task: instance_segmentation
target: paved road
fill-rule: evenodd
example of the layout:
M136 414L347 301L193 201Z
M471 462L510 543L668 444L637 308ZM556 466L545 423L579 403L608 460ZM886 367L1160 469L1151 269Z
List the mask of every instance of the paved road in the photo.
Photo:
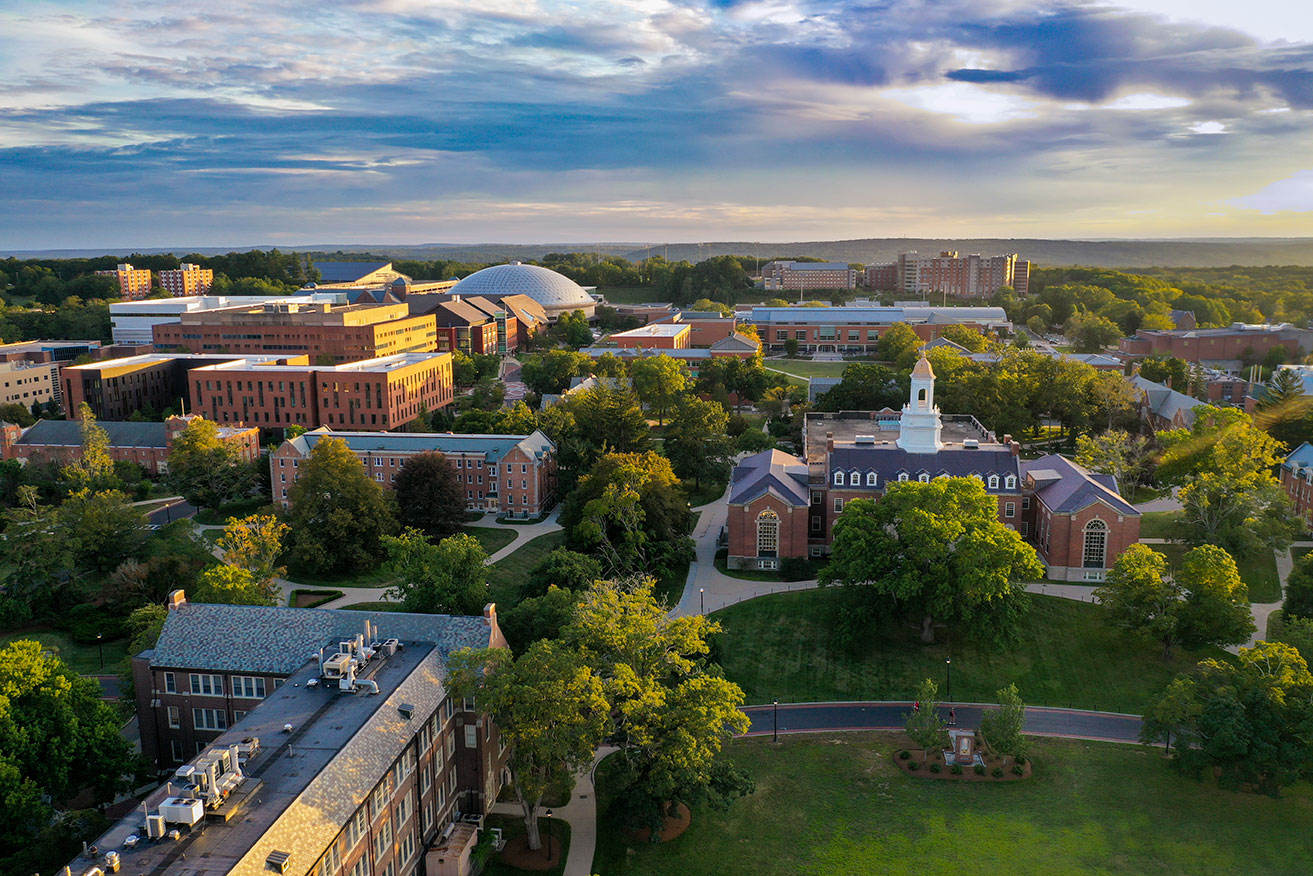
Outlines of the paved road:
M179 519L193 517L199 509L179 498L176 502L151 512L147 516L149 525L162 526Z
M860 730L902 730L905 724L905 717L912 707L911 702L831 702L806 704L781 704L778 708L778 729L781 734ZM1139 716L1116 713L1033 707L1027 707L1025 732L1030 734L1118 742L1137 742L1141 723ZM745 707L744 711L752 721L748 736L771 735L774 725L773 705ZM972 728L978 727L985 704L956 704L957 725ZM941 712L946 721L948 711L945 707Z

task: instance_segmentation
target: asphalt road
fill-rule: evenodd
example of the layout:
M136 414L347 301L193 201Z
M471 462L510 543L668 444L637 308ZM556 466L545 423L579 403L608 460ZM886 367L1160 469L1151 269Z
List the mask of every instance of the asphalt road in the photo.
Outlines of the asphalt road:
M149 524L155 526L163 526L170 522L186 517L191 517L195 515L198 509L194 506L184 501L180 501L154 511L147 515Z
M778 732L782 734L861 730L901 730L905 724L905 717L912 707L911 702L832 702L803 704L780 704L778 708ZM1033 707L1027 707L1025 732L1029 734L1119 742L1138 742L1141 717L1116 713ZM771 735L774 729L774 706L766 705L744 707L752 723L747 735ZM982 712L991 706L979 704L956 704L956 725L971 728L978 728ZM947 722L949 708L943 707L940 713Z

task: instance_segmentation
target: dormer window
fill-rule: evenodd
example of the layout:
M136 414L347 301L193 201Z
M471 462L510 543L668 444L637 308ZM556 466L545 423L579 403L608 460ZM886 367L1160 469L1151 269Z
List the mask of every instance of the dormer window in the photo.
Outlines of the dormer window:
M839 486L843 486L845 482L844 475L843 471L836 471L834 474L834 485Z
M877 486L877 474L874 472L868 472L866 476L866 486L873 487Z
M918 480L922 483L929 483L930 477L928 473L923 472L919 475Z
M995 473L988 476L988 488L992 490L999 488L999 477Z
M1015 490L1017 483L1017 478L1013 475L1008 475L1005 480L1006 489L1011 490Z
M857 471L854 471L850 473L849 482L853 486L860 486L862 482L862 478L861 473Z
M908 474L905 472L900 472L898 475L898 482L904 482L908 481Z

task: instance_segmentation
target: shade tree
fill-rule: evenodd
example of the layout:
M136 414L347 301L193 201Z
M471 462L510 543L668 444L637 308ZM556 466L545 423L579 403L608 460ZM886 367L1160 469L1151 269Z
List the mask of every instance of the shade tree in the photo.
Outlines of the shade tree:
M441 452L429 451L409 456L396 475L394 490L400 525L418 529L430 536L440 538L458 532L464 524L466 504L465 490L449 460ZM506 423L511 434L516 434L515 426L519 423Z
M300 465L300 476L289 492L290 508L283 517L289 525L289 555L296 564L309 571L318 573L355 571L374 565L384 554L382 538L395 530L395 518L392 506L379 484L367 475L360 461L341 439L326 437L315 443L308 458Z
M388 592L389 598L402 602L406 611L434 614L470 615L479 613L487 598L487 555L478 540L464 533L445 538L435 544L429 541L419 529L407 528L398 537L384 536L383 542L387 555L385 568L396 577L396 582Z

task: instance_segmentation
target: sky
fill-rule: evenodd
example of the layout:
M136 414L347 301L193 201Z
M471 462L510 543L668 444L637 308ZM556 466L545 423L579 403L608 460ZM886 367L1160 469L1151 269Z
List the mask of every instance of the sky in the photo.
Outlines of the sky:
M0 250L378 243L776 241L887 237L1058 237L1313 236L1313 3L1290 0L1129 0L1125 3L1009 0L607 0L333 0L224 1L0 0Z

